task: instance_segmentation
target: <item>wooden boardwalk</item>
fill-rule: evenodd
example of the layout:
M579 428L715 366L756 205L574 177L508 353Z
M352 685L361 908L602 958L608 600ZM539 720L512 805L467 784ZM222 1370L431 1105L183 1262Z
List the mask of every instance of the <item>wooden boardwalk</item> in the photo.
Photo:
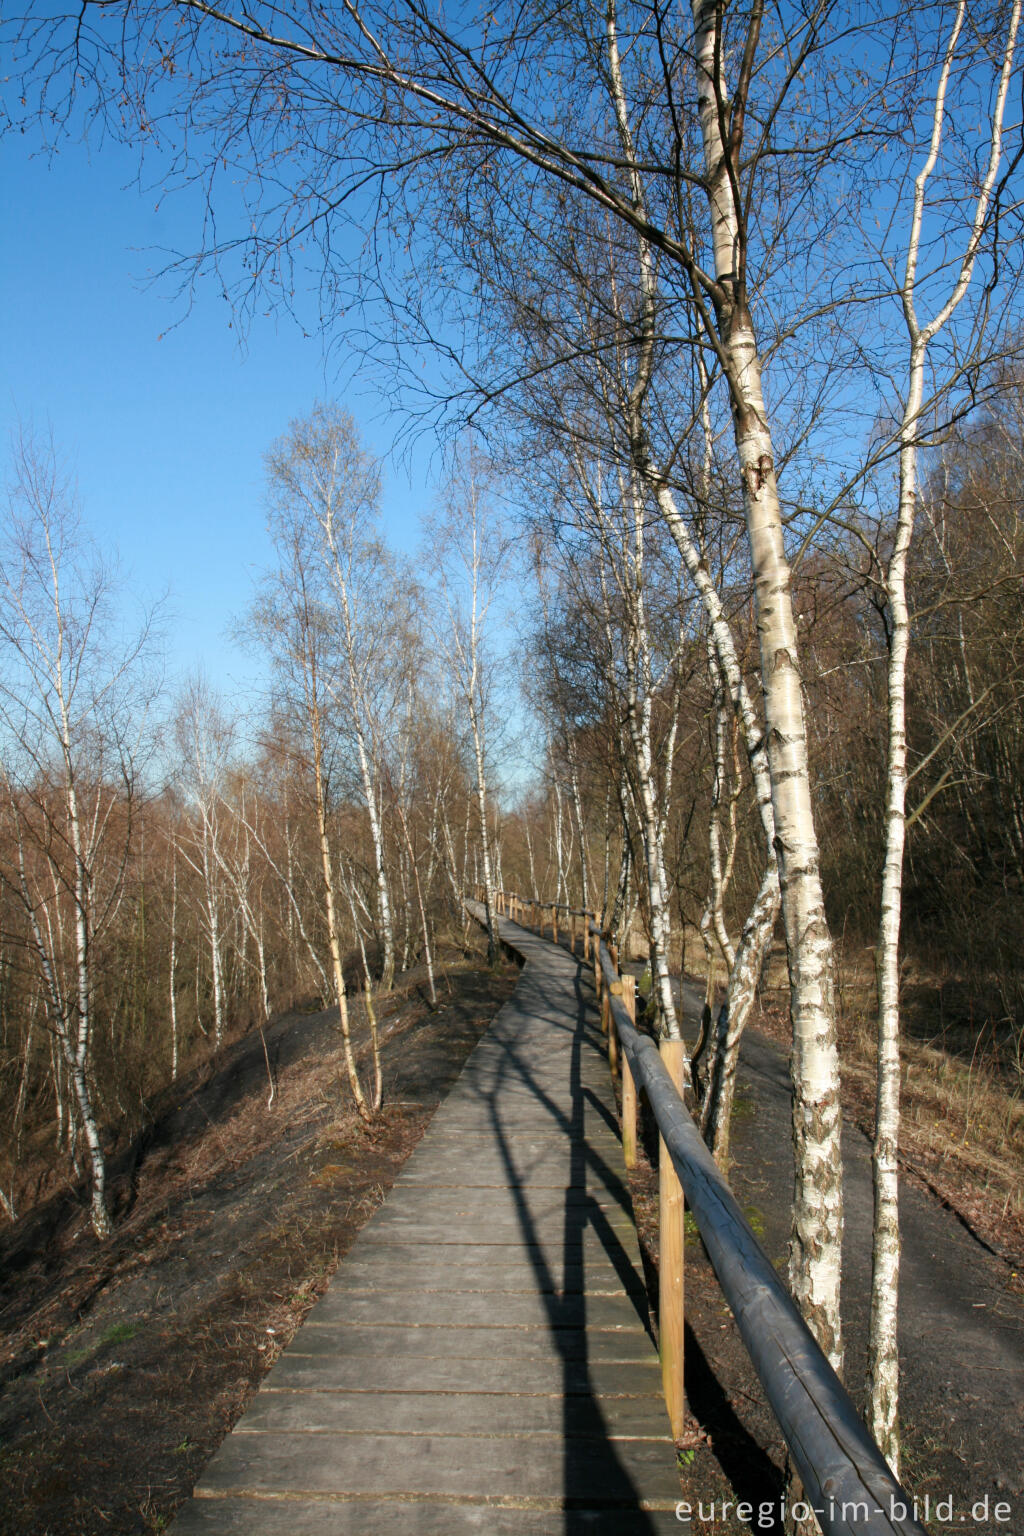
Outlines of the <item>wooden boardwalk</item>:
M610 1084L588 972L565 951L502 919L527 962L514 997L501 1009L383 1205L360 1234L323 1297L214 1458L173 1526L174 1536L436 1536L592 1533L627 1536L680 1530L673 1513L679 1490L630 1209Z

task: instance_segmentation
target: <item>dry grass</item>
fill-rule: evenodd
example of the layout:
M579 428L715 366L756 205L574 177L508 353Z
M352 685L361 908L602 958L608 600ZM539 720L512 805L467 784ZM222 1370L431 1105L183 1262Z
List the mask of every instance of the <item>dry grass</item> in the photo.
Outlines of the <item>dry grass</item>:
M967 1222L980 1238L1024 1274L1024 1041L1014 1038L1006 1023L973 1017L958 979L919 967L905 972L903 984L901 1159L906 1169L919 1177ZM838 976L844 1112L870 1136L874 1126L876 997L871 948L843 955ZM777 944L767 966L754 1025L786 1051L789 1046L788 991L784 948ZM699 933L689 928L673 935L671 964L703 985L706 963Z
M942 1017L939 977L916 972L905 977L901 1099L901 1159L908 1170L918 1175L974 1229L982 1240L1013 1263L1024 1267L1024 1086L1014 1053L992 1043L992 1032L951 1025ZM840 1024L844 1109L869 1134L873 1131L875 1082L875 995L871 951L844 957L840 973ZM788 1043L787 995L784 956L775 954L768 969L758 1025L782 1044Z

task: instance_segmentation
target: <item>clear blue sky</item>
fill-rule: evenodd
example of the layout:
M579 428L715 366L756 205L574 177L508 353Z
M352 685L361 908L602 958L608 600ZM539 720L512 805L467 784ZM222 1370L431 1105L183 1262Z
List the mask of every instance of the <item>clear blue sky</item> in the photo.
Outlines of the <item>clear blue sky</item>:
M168 666L172 675L202 663L217 686L228 690L255 677L254 664L233 648L225 631L250 598L254 576L268 557L262 502L262 455L272 440L318 399L340 394L378 454L389 450L392 432L375 398L338 384L338 359L326 361L320 337L306 338L287 315L257 321L242 346L228 307L209 282L185 319L167 280L146 284L164 260L154 247L193 249L200 233L195 205L173 196L156 209L157 196L134 186L135 158L122 148L68 146L53 160L31 156L32 145L9 135L0 145L0 182L6 215L0 241L0 433L5 477L10 427L17 418L52 430L64 457L77 471L85 519L102 545L117 547L134 589L151 597L169 587ZM401 467L388 467L384 512L390 540L410 550L418 539L417 517L433 497L427 448L414 457L415 486Z

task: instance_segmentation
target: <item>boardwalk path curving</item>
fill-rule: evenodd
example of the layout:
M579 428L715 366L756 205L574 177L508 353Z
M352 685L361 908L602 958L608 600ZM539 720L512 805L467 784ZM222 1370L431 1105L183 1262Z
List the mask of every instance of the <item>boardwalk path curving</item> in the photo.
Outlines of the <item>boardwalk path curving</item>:
M680 1489L660 1386L608 1075L587 971L565 951L502 919L502 929L527 962L514 996L499 1012L382 1207L364 1228L323 1297L210 1463L172 1528L175 1536L436 1536L595 1533L599 1536L657 1536L680 1529L673 1512Z

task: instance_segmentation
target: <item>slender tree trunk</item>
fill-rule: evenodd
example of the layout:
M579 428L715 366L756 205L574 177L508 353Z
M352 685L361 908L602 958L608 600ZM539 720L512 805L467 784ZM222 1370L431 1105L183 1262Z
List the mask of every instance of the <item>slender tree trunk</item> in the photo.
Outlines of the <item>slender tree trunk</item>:
M580 788L576 744L571 732L568 737L567 753L570 767L570 786L579 840L580 851L581 903L584 910L589 907L590 894L589 864L582 799Z
M487 960L489 967L497 964L498 946L493 901L493 885L490 836L487 811L486 775L483 740L476 699L475 668L468 693L468 699L476 775L476 789L480 820L485 914L487 937Z
M947 300L926 325L918 320L915 289L928 183L938 159L946 109L946 91L961 31L967 16L966 0L960 0L937 84L928 154L914 184L914 200L901 296L909 343L907 397L900 432L899 500L893 548L885 580L891 633L888 672L888 760L885 845L876 964L878 995L876 1120L873 1150L874 1221L871 1306L869 1322L869 1385L868 1424L894 1472L899 1475L897 1310L900 1249L898 1208L899 1068L899 948L906 827L907 746L906 739L906 676L911 624L906 594L906 569L916 510L918 450L928 348L966 296L985 229L1002 154L1002 129L1022 9L1021 0L1014 0L1007 22L1007 43L994 103L988 165L978 193L964 254Z
M530 830L529 811L524 816L524 831L527 849L531 892L534 901L539 900L539 893L536 876L532 838Z
M774 932L780 905L778 866L773 859L766 869L756 898L747 919L730 973L727 995L717 1015L711 1080L702 1115L702 1129L720 1168L728 1169L730 1127L741 1038L756 996L756 991Z
M383 832L376 796L374 780L370 770L368 754L361 728L356 731L360 769L370 825L374 859L378 911L383 945L381 989L388 992L393 986L395 968L395 950L394 921L387 878ZM352 703L357 707L355 696Z
M634 693L629 702L629 726L635 758L647 877L651 927L651 952L652 982L664 1036L671 1039L682 1039L675 1005L669 967L669 944L668 887L664 866L651 751L651 702L649 694L639 700ZM689 1062L685 1069L689 1081Z
M345 887L364 972L364 1002L370 1031L372 1057L374 1073L374 1085L371 1101L372 1112L377 1115L381 1107L383 1098L383 1079L378 1024L373 995L373 980L369 966L363 934L356 907L351 879L345 879Z
M736 285L740 250L739 220L721 128L721 61L717 31L719 12L712 0L694 0L697 98L708 186L718 299L716 320L732 398L734 432L753 575L782 907L787 941L793 1034L792 1057L795 1184L790 1254L790 1288L833 1366L841 1370L843 1357L840 1310L841 1250L843 1225L841 1131L833 943L825 912L812 803L791 575L785 551L772 439L762 392L760 359L744 292Z
M424 948L424 961L427 970L430 1000L432 1005L436 1006L437 1001L430 936L421 883L417 864L414 853L411 835L404 809L399 802L398 811L409 862L413 877Z
M360 1116L368 1122L372 1117L372 1110L365 1097L359 1077L352 1041L346 988L335 902L333 867L328 834L326 800L318 722L313 722L313 757L318 839L320 848L326 923L346 1068L352 1093Z
M172 887L170 921L169 989L169 1012L171 1028L171 1075L172 1081L177 1079L179 1067L179 1048L176 991L177 901L177 862L175 853L172 857Z
M67 1057L92 1170L91 1223L96 1236L103 1241L111 1235L112 1227L106 1192L106 1164L87 1075L92 1027L91 1001L90 936L91 895L89 873L85 858L76 784L71 763L67 722L65 718L66 801L71 845L75 864L75 945L77 1009L76 1040Z

